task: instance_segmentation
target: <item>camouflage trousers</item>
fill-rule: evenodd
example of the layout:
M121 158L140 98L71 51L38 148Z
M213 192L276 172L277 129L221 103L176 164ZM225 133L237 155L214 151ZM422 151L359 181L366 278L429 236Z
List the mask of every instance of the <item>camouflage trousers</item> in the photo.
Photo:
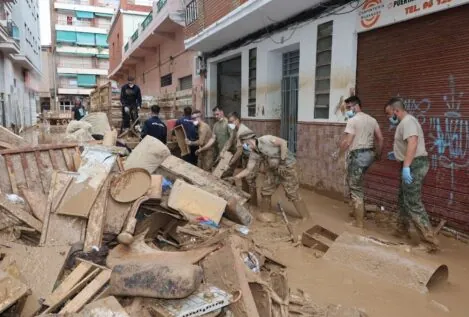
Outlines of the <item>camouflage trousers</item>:
M363 181L365 174L367 170L372 164L374 160L374 151L370 149L370 150L359 151L355 150L350 152L347 159L347 181L350 191L350 197L354 203L363 203L364 197Z
M206 151L200 153L198 157L198 167L206 171L210 172L212 168L213 164L213 154L214 154L212 149L210 149Z
M427 157L416 157L413 161L410 167L413 180L411 184L406 184L402 179L400 180L399 199L399 211L397 224L398 230L408 232L410 226L410 222L412 222L420 235L426 240L433 236L433 232L428 215L422 202L421 195L422 187L424 179L429 169L429 163Z
M301 198L299 194L299 182L297 173L296 168L296 164L288 166L284 166L282 165L277 168L268 168L266 165L266 172L263 187L262 185L261 194L263 196L272 196L275 192L279 185L282 185L285 191L287 197L291 202L299 201Z

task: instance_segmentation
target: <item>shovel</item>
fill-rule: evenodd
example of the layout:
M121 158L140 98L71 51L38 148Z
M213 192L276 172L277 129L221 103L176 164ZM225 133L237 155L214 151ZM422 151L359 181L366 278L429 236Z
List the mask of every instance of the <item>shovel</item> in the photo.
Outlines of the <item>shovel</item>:
M292 242L295 243L299 242L298 241L290 224L283 208L280 202L279 203L278 201L277 206L279 210L282 215L283 219L290 234Z

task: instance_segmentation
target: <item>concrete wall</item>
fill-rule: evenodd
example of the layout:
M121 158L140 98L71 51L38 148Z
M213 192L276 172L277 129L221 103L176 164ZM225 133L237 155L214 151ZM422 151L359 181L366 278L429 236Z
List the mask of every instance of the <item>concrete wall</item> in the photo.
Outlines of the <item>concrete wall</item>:
M297 155L301 182L306 185L319 189L332 195L343 195L343 164L328 159L337 148L337 144L344 127L344 116L335 113L335 108L341 97L348 97L355 84L357 38L354 31L357 17L356 12L325 17L307 23L303 26L270 35L256 43L233 50L208 60L207 79L207 110L212 109L217 104L217 63L241 54L242 58L242 70L241 115L246 124L254 129L257 134L280 134L281 100L282 55L285 52L300 49L300 58ZM314 119L315 82L317 25L333 20L332 59L329 120ZM249 52L250 48L257 48L257 76L256 113L255 117L248 117L248 66Z

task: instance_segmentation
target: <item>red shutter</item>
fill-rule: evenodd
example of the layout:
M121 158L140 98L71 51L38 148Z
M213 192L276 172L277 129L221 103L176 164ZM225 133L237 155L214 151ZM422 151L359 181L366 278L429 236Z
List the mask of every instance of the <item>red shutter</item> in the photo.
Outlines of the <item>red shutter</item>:
M425 181L423 192L423 201L429 214L438 219L443 218L448 220L450 225L465 231L469 230L469 4L453 9L444 11L386 27L359 34L358 38L357 95L362 99L364 110L377 118L385 138L383 161L374 164L370 170L365 181L367 199L376 203L395 210L397 206L398 177L400 172L399 164L386 160L386 153L391 151L395 130L391 128L384 115L383 109L386 102L391 96L399 96L405 99L409 112L418 118L424 130L427 151L429 152L430 170Z

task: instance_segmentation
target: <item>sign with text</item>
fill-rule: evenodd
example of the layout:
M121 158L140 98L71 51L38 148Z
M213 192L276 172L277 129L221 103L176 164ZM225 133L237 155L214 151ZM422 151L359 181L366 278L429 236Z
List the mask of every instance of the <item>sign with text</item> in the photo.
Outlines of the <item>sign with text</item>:
M362 32L400 22L428 14L469 3L469 0L366 0L359 11L357 32Z

